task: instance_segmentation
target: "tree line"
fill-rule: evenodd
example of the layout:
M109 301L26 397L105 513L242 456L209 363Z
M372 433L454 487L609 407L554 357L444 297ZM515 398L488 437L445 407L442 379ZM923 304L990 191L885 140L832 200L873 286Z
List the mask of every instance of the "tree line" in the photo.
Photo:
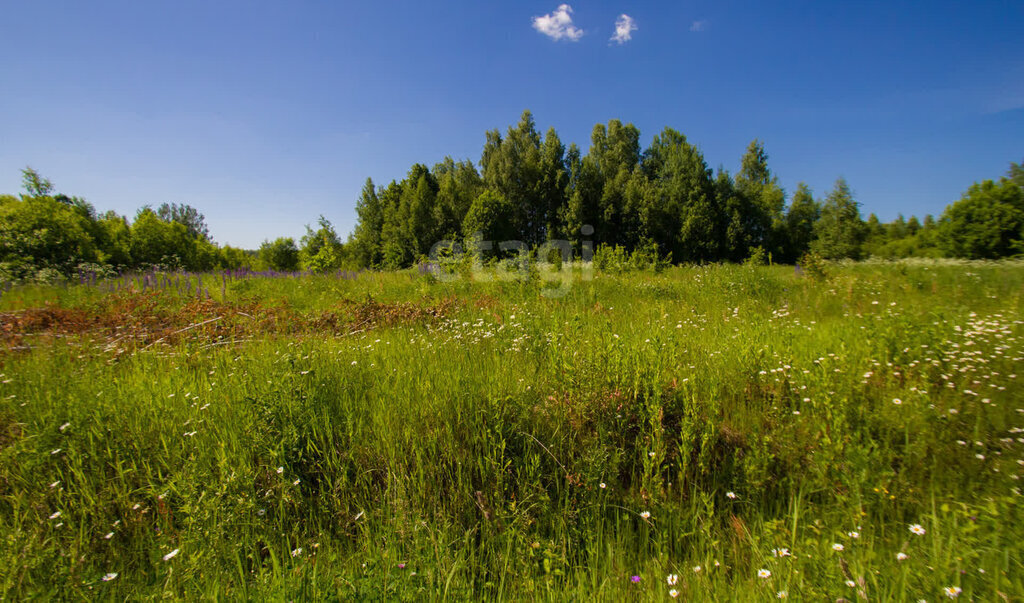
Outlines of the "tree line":
M129 271L164 270L206 271L240 269L294 271L302 269L321 271L341 268L344 257L344 246L330 222L321 217L317 229L308 228L298 245L291 237L265 242L259 250L247 250L215 243L210 236L204 215L188 204L164 203L157 207L143 206L131 220L110 210L101 214L84 199L55 192L53 183L29 167L22 170L24 194L0 196L0 282L53 281L85 273L107 275Z
M142 207L131 221L111 211L101 214L82 198L55 193L53 184L30 167L23 170L24 194L0 196L0 280L48 280L87 270L92 272L158 269L200 271L237 268L326 271L347 268L400 269L424 260L438 241L520 241L534 249L550 240L568 240L579 255L584 240L625 253L640 252L672 262L737 262L755 258L793 264L809 252L826 259L937 257L994 259L1024 255L1024 168L1013 163L1006 177L974 184L937 219L930 215L882 223L873 213L865 220L849 186L841 177L822 199L801 182L789 199L770 168L764 145L755 139L747 148L737 173L711 169L699 149L680 132L666 127L642 150L638 128L617 120L594 126L586 155L574 143L566 147L552 127L542 137L529 110L503 136L497 129L487 132L479 164L446 158L432 168L416 163L403 178L378 187L368 178L356 205L357 225L344 243L330 222L323 217L298 241L287 236L265 241L257 251L218 245L211 239L203 215L187 203Z
M569 240L578 252L583 239L629 252L643 249L675 262L738 262L754 256L791 264L810 251L826 259L929 257L1000 258L1024 254L1024 174L1019 164L1012 164L1009 177L974 185L939 218L899 218L885 225L873 214L864 221L849 185L840 177L824 198L816 199L808 186L801 182L789 200L768 164L768 156L761 141L750 142L736 174L710 168L701 152L681 132L665 127L643 151L637 127L615 120L594 126L586 155L573 143L566 149L553 127L541 136L528 110L515 127L487 132L478 172L474 163L447 158L432 169L416 163L404 179L378 187L368 178L357 205L358 223L346 247L351 262L358 267L403 268L423 259L436 241L515 240L536 248L547 240Z

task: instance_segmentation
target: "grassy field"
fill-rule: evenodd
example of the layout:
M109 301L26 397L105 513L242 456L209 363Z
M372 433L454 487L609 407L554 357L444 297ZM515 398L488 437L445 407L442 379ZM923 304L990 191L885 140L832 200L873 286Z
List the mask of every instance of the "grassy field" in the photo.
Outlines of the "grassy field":
M613 274L574 281L564 297L546 297L537 281L440 281L418 272L264 278L176 277L69 286L15 288L0 298L0 598L199 598L245 600L374 599L533 599L680 600L937 601L953 595L984 602L1024 598L1024 522L1018 477L1024 472L1024 264L901 264L830 266L827 280L797 274L792 267L708 266Z

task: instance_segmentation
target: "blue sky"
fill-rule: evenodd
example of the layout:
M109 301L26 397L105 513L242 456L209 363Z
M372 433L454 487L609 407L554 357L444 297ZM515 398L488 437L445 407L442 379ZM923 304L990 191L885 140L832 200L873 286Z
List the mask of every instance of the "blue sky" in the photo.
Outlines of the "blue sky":
M557 22L558 1L407 2L68 1L0 3L4 42L0 70L0 192L17 192L21 168L30 164L52 180L61 192L83 196L97 206L132 216L144 203L187 202L204 212L215 241L253 248L266 238L300 235L322 213L345 234L353 227L355 202L366 176L381 184L402 177L414 161L432 165L446 155L478 161L486 129L508 127L528 107L542 130L554 125L563 140L587 148L593 124L616 118L638 125L644 146L666 125L677 128L702 149L710 165L735 171L745 147L755 137L765 142L771 166L789 193L803 179L822 197L838 175L846 176L865 215L938 214L975 180L998 177L1024 153L1024 2L879 2L603 1L571 2L571 29ZM611 40L624 13L636 27L622 43ZM559 41L533 26L535 17L546 17L548 34L566 33Z

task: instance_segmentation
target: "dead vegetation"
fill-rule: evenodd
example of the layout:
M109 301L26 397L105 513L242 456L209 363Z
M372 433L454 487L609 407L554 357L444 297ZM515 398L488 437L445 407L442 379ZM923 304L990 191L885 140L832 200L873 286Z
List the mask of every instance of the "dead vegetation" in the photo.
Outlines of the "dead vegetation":
M319 334L333 336L344 336L376 328L431 322L446 316L460 306L454 297L431 304L380 301L369 298L362 301L342 299L336 307L325 311L305 312L294 309L284 302L272 303L250 301L225 303L213 300L195 300L182 304L159 291L112 295L96 306L85 308L67 308L54 305L0 313L0 345L6 350L28 349L38 339L86 335L106 341L108 347L131 348L175 343L187 339L210 345L233 342L270 334Z

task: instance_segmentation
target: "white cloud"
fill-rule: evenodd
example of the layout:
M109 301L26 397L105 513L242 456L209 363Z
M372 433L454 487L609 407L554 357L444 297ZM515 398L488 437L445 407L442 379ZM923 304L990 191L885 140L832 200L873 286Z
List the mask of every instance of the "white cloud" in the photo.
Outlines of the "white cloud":
M538 17L534 17L532 24L534 29L543 34L555 40L566 39L573 41L578 41L583 35L583 31L573 25L571 14L573 11L570 5L566 4L561 4L553 13Z
M691 24L690 29L691 32L697 32L706 31L708 24L708 20L696 20Z
M623 13L616 21L615 26L615 34L609 39L621 45L631 39L631 33L638 29L633 18Z

